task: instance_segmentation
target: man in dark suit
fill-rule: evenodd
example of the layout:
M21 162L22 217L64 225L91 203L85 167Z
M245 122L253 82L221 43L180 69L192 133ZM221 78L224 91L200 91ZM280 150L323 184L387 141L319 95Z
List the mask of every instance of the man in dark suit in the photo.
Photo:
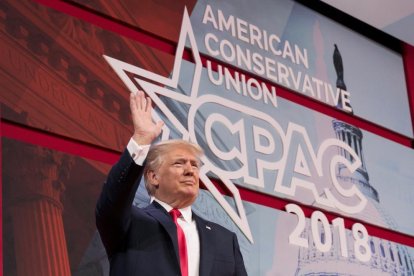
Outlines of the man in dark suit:
M154 275L211 276L247 275L238 243L236 235L220 225L204 220L191 211L191 205L196 199L199 189L199 159L203 153L199 146L180 140L174 140L149 146L161 132L163 122L153 123L151 116L152 107L150 98L145 97L141 90L135 95L131 94L130 105L134 128L134 133L126 149L117 163L111 170L104 186L96 207L96 223L109 259L111 275ZM148 207L140 209L131 205L142 176L144 176L146 188L153 200Z

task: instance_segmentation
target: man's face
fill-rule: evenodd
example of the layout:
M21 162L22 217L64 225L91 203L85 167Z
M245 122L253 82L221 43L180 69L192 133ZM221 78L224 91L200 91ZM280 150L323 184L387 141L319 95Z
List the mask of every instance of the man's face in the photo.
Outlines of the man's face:
M177 147L163 155L163 160L157 171L150 173L150 180L152 184L159 187L155 190L155 197L175 208L182 208L191 205L197 197L199 189L199 163L198 159L191 150L187 149L184 147Z

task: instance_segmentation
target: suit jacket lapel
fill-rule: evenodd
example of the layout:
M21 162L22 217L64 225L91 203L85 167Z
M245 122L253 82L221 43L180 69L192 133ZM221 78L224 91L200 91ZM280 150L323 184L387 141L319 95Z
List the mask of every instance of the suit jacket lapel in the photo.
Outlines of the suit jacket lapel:
M210 236L212 231L214 231L211 226L209 226L208 222L198 216L193 212L193 216L196 222L198 232L200 241L200 268L199 270L200 276L205 276L210 275L211 270L214 258L213 252L214 252L213 244L212 244Z
M176 226L167 211L158 203L154 201L152 204L147 207L146 211L153 217L161 224L168 234L172 242L178 264L180 263L179 257L179 253L177 235L177 231Z

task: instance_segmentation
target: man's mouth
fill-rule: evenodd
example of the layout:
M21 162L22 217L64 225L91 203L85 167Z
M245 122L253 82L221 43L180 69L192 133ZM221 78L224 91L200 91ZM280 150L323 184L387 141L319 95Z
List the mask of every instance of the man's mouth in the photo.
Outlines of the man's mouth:
M185 180L180 182L184 183L186 185L195 185L195 181L193 180Z

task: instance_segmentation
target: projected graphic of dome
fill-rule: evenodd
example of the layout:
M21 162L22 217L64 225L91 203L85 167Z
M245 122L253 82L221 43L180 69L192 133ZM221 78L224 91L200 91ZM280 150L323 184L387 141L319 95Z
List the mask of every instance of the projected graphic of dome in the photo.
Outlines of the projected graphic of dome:
M298 263L296 275L414 275L413 263L407 249L401 245L374 237L370 237L369 242L369 247L371 251L371 259L367 262L362 262L356 258L353 245L354 239L351 231L346 231L346 237L348 248L348 258L341 256L340 241L337 235L332 235L332 248L327 252L320 252L315 246L312 236L310 223L303 232L304 236L309 237L309 248L300 247L298 255ZM338 179L341 185L346 186L353 184L367 197L368 203L360 219L367 220L375 224L389 226L391 229L395 223L391 217L381 208L379 195L375 188L369 183L369 176L364 159L362 143L363 136L362 131L358 128L341 121L333 120L332 125L336 134L336 138L348 144L357 154L363 163L354 174L348 174L344 166L339 166L336 173ZM337 75L337 87L341 89L346 89L344 78L344 70L341 55L337 45L335 45L333 59L334 64ZM352 157L346 151L341 151L340 154L351 162L353 162ZM326 238L322 228L319 230L321 242L324 242ZM331 234L334 231L331 226Z

